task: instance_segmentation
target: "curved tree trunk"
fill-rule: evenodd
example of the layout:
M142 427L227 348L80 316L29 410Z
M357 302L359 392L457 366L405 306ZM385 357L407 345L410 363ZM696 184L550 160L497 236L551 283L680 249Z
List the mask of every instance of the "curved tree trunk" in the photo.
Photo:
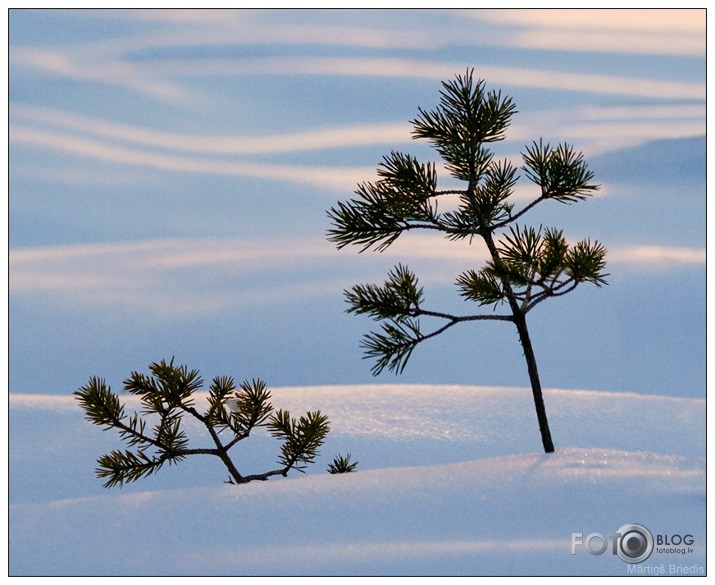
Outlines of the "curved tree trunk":
M508 282L502 281L512 314L514 323L517 329L527 365L528 372L544 451L549 454L555 451L549 427L537 365L526 321L526 317L514 295ZM499 262L500 256L491 233L486 231L482 236L494 261Z
M514 315L514 321L518 331L528 370L536 412L544 450L547 453L551 453L555 450L551 436L546 413L542 390L535 357L528 330L525 317L519 308Z

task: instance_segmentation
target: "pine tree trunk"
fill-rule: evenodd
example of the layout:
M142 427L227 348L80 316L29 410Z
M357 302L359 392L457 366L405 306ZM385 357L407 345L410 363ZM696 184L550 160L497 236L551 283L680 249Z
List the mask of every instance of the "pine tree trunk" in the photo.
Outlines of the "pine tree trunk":
M514 314L514 321L518 331L528 370L536 412L544 450L547 453L551 453L555 450L550 433L536 361L527 326L525 316L517 306L517 310Z
M232 479L235 484L241 484L246 483L246 479L239 473L232 461L224 449L218 449L218 456L223 462L229 472Z
M526 321L526 317L514 295L509 282L503 282L504 287L523 350L527 366L543 447L546 453L551 453L555 451L549 428L537 365ZM486 232L482 235L493 259L499 262L500 256L491 233Z

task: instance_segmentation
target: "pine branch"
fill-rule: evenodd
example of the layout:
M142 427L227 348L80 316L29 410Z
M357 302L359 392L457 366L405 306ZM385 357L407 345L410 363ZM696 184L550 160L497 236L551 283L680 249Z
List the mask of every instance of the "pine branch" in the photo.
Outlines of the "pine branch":
M423 290L414 274L406 267L400 264L392 270L383 286L371 285L357 285L345 293L346 299L350 306L348 313L365 314L377 321L384 321L379 332L372 332L364 336L361 345L365 351L365 357L377 360L372 370L373 375L377 375L387 368L399 374L403 371L415 347L423 341L436 336L457 323L478 320L510 320L511 316L501 315L478 315L460 316L429 310L422 308ZM419 316L443 319L449 322L443 326L427 335L421 333Z
M421 333L420 320L411 318L390 319L382 325L381 332L371 332L365 335L360 345L365 351L364 359L376 359L371 371L374 376L379 375L385 368L398 374L403 372L415 348L421 343L439 335L455 325L463 322L485 320L512 321L513 317L509 315L498 315L486 314L462 316L457 316L429 310L420 309L415 312L415 316L428 316L447 320L446 324L427 334Z
M208 393L208 401L209 407L203 415L203 422L219 429L219 432L224 429L230 427L230 423L229 414L226 408L226 403L229 399L229 396L236 391L235 383L232 377L214 377Z
M589 171L581 153L576 153L570 145L562 144L552 149L549 144L538 143L534 142L522 155L525 164L523 168L528 178L541 188L541 198L548 199L554 199L563 203L570 203L587 198L595 193L599 189L598 185L590 183L593 178L593 173Z
M119 430L120 437L128 442L130 446L141 444L151 445L163 451L167 447L157 439L145 434L145 422L136 413L127 420L123 405L116 394L112 392L103 379L92 377L87 385L82 386L79 390L73 393L85 413L85 418L94 424L108 429L115 428Z
M454 81L442 82L443 88L440 92L440 104L434 111L428 111L418 108L419 115L412 123L414 128L413 137L428 139L435 147L445 161L447 169L452 175L473 185L477 184L482 174L491 161L492 154L483 145L487 143L503 140L511 119L517 109L510 98L502 98L501 92L485 91L485 81L480 80L473 82L473 69L467 71L465 76L458 75Z
M492 259L480 272L470 271L462 275L458 281L463 296L484 304L496 303L511 298L520 302L525 312L547 298L560 296L572 291L580 282L591 282L600 286L606 283L604 270L606 249L598 242L581 241L570 247L561 231L550 228L538 230L516 226L511 228L494 254Z
M149 457L141 450L136 453L129 451L114 451L99 458L96 473L98 478L107 480L102 486L109 488L116 486L122 487L126 483L130 483L151 475L160 469L166 461L181 460L181 456L171 456L165 453L158 457Z
M127 417L124 413L124 407L116 394L112 392L110 387L107 386L105 380L97 377L92 376L88 383L73 393L85 413L85 418L94 424L107 428L111 428L121 423Z
M361 252L372 247L379 251L386 249L405 231L417 228L443 230L431 199L435 196L436 182L435 166L431 163L421 164L412 156L393 151L378 166L379 181L359 184L354 198L346 203L340 202L327 213L334 227L328 231L328 239L336 243L339 249L349 244L363 245Z
M550 298L562 296L572 291L578 286L578 282L570 279L570 280L560 283L555 287L547 288L535 295L524 300L523 313L526 314L537 305L547 299Z
M250 382L246 381L241 383L240 391L236 392L234 398L226 402L231 411L229 417L229 426L236 436L227 444L226 451L239 441L249 436L253 429L259 426L265 426L268 418L273 410L273 405L269 402L271 395L263 381L259 379L255 379Z
M496 223L492 227L492 231L495 231L501 229L514 222L522 216L529 212L533 208L540 203L548 199L548 197L541 195L516 213L512 214L510 213L508 217Z
M566 271L576 282L590 282L600 287L602 285L607 283L605 279L608 275L604 271L606 265L605 258L607 252L605 247L597 241L591 243L590 240L583 240L574 245L569 251L566 258Z
M397 374L402 373L415 347L422 341L428 337L421 334L419 320L410 319L390 320L382 325L382 333L372 332L365 335L360 345L365 351L365 359L377 359L371 370L374 376L379 375L386 367ZM455 323L449 322L440 332L446 329Z
M483 270L479 271L469 270L460 275L455 282L459 288L460 295L467 299L474 301L482 305L491 305L506 301L506 293L499 278L494 273Z
M151 377L134 371L124 383L124 387L127 392L140 396L146 407L146 412L169 412L181 406L189 406L193 405L192 394L204 384L196 370L191 371L185 366L174 366L173 358L168 363L164 360L158 363L152 363L149 367Z
M312 463L319 453L319 449L329 431L328 419L318 411L308 412L297 420L291 417L289 411L279 410L270 418L267 426L271 435L284 441L281 450L279 461L283 466L282 474L286 475L291 468L302 472L308 463Z
M350 307L346 312L357 314L366 314L375 319L393 318L398 319L414 314L418 310L423 297L423 289L419 285L417 278L406 266L400 264L388 273L388 278L382 287L370 284L353 286L351 290L343 292Z

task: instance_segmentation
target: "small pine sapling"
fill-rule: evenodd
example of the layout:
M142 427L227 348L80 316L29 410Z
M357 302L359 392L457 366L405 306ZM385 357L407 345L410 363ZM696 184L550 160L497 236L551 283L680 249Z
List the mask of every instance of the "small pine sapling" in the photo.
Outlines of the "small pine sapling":
M216 377L207 391L207 409L199 413L193 395L204 385L199 373L184 366L175 366L172 360L149 364L150 375L134 372L124 382L125 391L139 397L142 405L142 411L128 416L120 399L101 378L93 377L74 394L89 421L107 430L115 428L130 449L113 451L98 458L97 477L105 480L104 487L122 486L153 474L165 464L176 464L191 455L211 455L220 458L229 473L228 483L243 484L256 480L266 480L272 476L286 476L291 469L303 472L307 465L314 462L329 431L329 419L319 411L309 412L295 420L288 411L274 409L270 402L271 395L262 379L246 380L237 388L231 377ZM241 475L228 452L258 427L266 427L270 435L282 441L278 460L279 468L253 475ZM191 415L208 430L214 446L203 448L189 448L189 439L181 425L184 415Z
M432 111L418 110L419 116L412 121L414 138L428 140L442 157L446 170L465 185L463 189L438 189L435 163L421 163L414 156L392 151L377 168L378 181L359 184L354 198L327 211L332 224L327 237L340 248L357 244L362 252L371 248L381 253L402 235L414 230L430 230L452 240L482 240L489 254L487 263L479 270L467 270L455 279L461 297L494 310L481 314L456 315L425 308L423 291L415 274L402 264L394 268L383 285L357 285L345 292L349 313L364 314L382 323L380 330L364 336L365 357L374 359L374 376L386 369L402 372L416 346L460 323L487 319L514 323L525 357L544 451L554 452L537 365L525 316L544 300L565 295L582 283L605 284L605 247L596 241L584 240L569 245L560 229L521 227L516 222L536 205L548 201L570 204L587 198L599 190L582 156L566 143L553 147L540 141L527 146L522 154L524 175L537 186L537 196L519 210L514 210L513 198L518 172L509 160L496 160L488 144L503 140L516 108L511 98L486 90L484 80L473 81L473 70L442 84L439 107ZM456 210L439 211L437 199L453 195L459 200ZM435 320L441 323L425 333L422 320ZM508 309L501 314L495 310L503 304Z

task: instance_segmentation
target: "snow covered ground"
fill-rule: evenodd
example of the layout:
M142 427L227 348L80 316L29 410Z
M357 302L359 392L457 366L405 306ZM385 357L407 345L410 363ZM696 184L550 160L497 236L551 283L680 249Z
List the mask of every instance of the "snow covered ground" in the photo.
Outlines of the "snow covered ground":
M387 385L273 388L273 404L297 414L317 408L329 416L332 429L319 461L302 474L241 486L223 484L227 476L217 458L196 456L124 489L105 490L94 476L95 457L121 445L117 436L87 423L72 397L10 394L10 462L9 575L567 575L702 574L705 570L705 400L698 399L573 390L549 390L544 394L557 453L543 455L529 390L523 388ZM644 525L653 534L654 551L642 564L626 563L610 550L596 556L577 544L572 555L572 533L611 535L628 522ZM235 458L241 472L252 473L274 467L277 441L260 435ZM337 452L350 454L359 462L357 474L329 475L324 468ZM207 438L195 427L196 446Z

